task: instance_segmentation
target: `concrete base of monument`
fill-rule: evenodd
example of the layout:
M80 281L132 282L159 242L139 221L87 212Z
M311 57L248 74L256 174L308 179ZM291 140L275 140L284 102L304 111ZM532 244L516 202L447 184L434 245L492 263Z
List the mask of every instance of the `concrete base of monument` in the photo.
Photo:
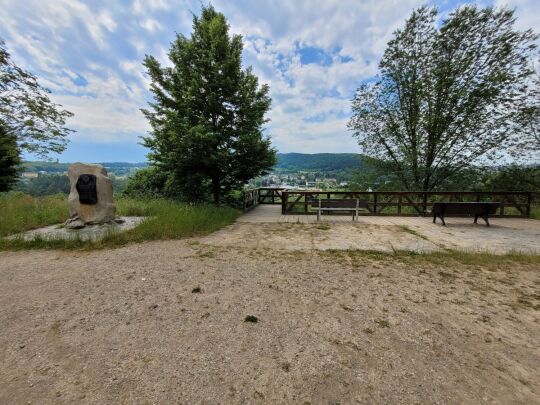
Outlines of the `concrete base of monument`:
M101 239L109 234L123 232L134 228L138 225L143 222L146 217L119 217L124 221L120 223L113 221L104 224L94 225L87 225L83 228L79 229L68 229L62 224L54 225L36 229L19 234L10 236L9 239L22 238L27 241L39 238L44 240L67 239L80 239L85 241L90 240L95 241Z

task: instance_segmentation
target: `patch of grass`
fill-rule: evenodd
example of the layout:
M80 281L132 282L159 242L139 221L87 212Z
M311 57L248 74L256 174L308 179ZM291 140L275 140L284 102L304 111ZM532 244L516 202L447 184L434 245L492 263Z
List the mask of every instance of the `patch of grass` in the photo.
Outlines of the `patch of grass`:
M244 322L256 323L258 322L258 318L257 317L252 315L249 315L245 317Z
M148 218L135 228L126 232L109 234L99 241L83 241L79 239L44 239L38 237L30 241L25 241L20 238L9 240L0 238L0 250L15 250L39 248L88 249L115 247L122 246L129 243L156 240L178 239L208 234L232 223L240 214L238 210L228 207L218 207L210 205L194 205L163 199L144 200L127 198L120 198L115 200L118 216L144 216ZM67 200L64 196L37 198L19 194L9 194L0 198L0 237L65 221L68 217Z
M390 326L390 324L388 320L380 319L375 321L380 328L389 328Z
M200 287L196 287L192 289L192 293L201 293L201 291L202 291Z
M454 274L447 272L443 271L439 271L438 273L441 277L442 280L446 280L446 281L450 282L454 281L456 277Z
M401 230L405 232L420 238L426 240L428 240L428 238L415 230L412 229L407 226L403 225L400 225Z
M496 255L485 252L470 252L454 250L448 250L425 253L403 250L396 250L392 252L386 252L367 250L358 250L354 249L344 250L332 250L321 251L320 255L324 258L340 263L345 262L347 258L363 263L367 260L382 262L398 262L417 265L422 264L426 264L446 266L458 264L470 266L479 266L483 268L503 269L508 268L512 263L529 264L540 264L540 255L529 254L518 252L512 252L502 255Z
M62 194L44 197L34 197L17 192L11 193L0 193L0 238L12 234L37 228L64 222L69 217L66 197Z
M315 224L315 228L321 230L330 230L330 225L326 223L320 223L316 225Z
M533 204L531 207L530 218L540 220L540 205L536 204Z

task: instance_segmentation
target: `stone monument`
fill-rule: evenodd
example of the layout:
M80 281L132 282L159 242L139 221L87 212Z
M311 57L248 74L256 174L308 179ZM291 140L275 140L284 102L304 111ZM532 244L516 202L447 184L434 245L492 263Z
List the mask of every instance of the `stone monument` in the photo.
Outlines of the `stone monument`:
M109 223L116 220L115 213L115 207L113 203L113 191L112 182L103 166L94 164L73 163L68 170L68 175L71 187L68 199L68 205L70 217L65 224L65 228L76 229L82 228L88 225L95 225Z

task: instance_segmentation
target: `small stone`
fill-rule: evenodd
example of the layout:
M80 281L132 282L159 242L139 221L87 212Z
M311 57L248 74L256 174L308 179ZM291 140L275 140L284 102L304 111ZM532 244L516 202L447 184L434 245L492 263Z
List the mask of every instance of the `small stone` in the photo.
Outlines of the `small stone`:
M66 229L80 229L85 227L85 223L80 219L78 218L71 218L66 221L64 225Z
M19 348L22 349L26 347L26 344L19 344Z

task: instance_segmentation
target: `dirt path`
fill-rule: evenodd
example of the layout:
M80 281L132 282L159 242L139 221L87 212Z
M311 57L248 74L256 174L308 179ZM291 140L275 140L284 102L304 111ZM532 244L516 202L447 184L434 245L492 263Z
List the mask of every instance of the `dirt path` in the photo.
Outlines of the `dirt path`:
M263 245L255 248L211 245L214 236L200 240L147 243L114 250L83 252L43 251L0 253L0 404L85 403L187 403L324 403L540 403L540 344L540 270L538 264L462 265L452 262L442 265L419 259L405 261L336 252L274 250ZM249 314L258 317L258 323L243 322Z

